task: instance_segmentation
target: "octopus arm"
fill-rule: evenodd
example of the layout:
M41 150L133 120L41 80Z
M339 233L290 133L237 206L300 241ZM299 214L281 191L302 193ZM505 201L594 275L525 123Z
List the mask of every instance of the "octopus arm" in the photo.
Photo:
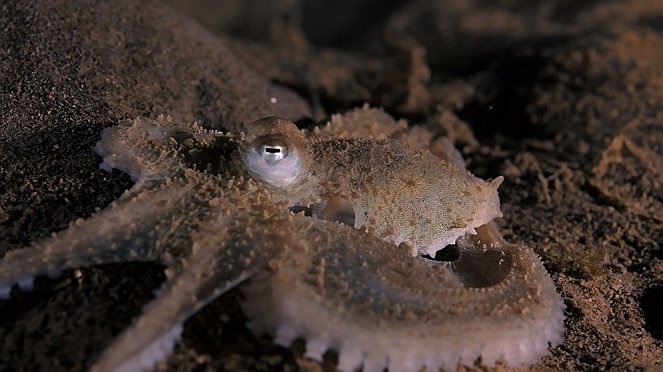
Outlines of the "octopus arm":
M0 261L0 298L8 298L13 284L17 284L24 289L30 289L35 276L42 274L53 276L59 275L62 270L102 264L132 261L145 261L156 260L162 252L163 243L182 227L182 211L194 203L190 196L196 184L170 183L149 191L137 192L133 190L128 191L117 201L104 210L85 220L79 219L71 223L68 229L54 235L49 239L25 248L9 252Z
M170 354L175 343L181 336L183 322L205 305L252 275L250 268L237 265L231 270L221 270L214 266L214 257L210 254L211 250L196 244L194 248L194 253L181 269L166 282L158 293L158 297L146 306L139 318L110 345L91 370L96 371L127 371L150 370L155 363L164 359ZM216 243L223 244L222 240L218 239Z
M243 306L257 329L275 334L277 343L287 345L298 336L307 340L307 356L320 360L327 349L336 349L339 355L339 369L348 371L363 366L364 371L399 370L437 369L454 370L461 364L472 366L479 360L484 366L491 366L503 359L510 367L533 363L547 353L549 345L558 345L561 340L564 305L538 258L529 248L504 244L488 231L478 230L478 236L461 243L460 256L455 264L429 261L409 255L409 247L397 247L346 226L321 222L308 229L309 240L318 242L307 250L308 259L293 262L302 262L268 281L253 280L245 290L247 299ZM480 239L486 239L484 246Z
M94 151L104 158L100 168L109 171L115 168L127 173L136 183L134 189L182 176L188 168L194 167L203 168L211 164L195 164L201 155L197 153L200 149L208 148L226 150L222 145L232 139L217 131L203 129L195 123L177 123L170 117L162 115L155 120L140 117L123 122L119 125L105 129L101 134L101 138L94 147Z
M339 114L332 115L331 120L323 126L316 127L308 135L323 139L385 137L398 140L406 143L416 150L430 150L433 143L437 144L441 140L449 140L445 137L437 137L435 133L422 126L408 126L405 120L396 120L381 108L373 108L366 104L364 106Z
M146 306L140 317L109 346L91 369L93 371L135 371L151 369L156 362L163 360L170 354L176 341L180 338L183 323L203 307L235 286L259 272L264 272L273 257L278 257L287 236L282 232L273 232L264 225L273 223L277 218L267 221L264 215L219 211L218 216L211 218L201 225L200 231L195 234L191 254L179 264L166 270L167 280L156 294L156 298ZM284 217L286 221L290 217L287 213Z
M395 138L400 136L408 130L407 123L403 120L396 121L387 113L382 109L369 107L366 103L364 106L346 112L342 114L332 115L331 120L323 126L315 127L312 133L316 137L324 139L353 138L360 138L385 136L391 138Z

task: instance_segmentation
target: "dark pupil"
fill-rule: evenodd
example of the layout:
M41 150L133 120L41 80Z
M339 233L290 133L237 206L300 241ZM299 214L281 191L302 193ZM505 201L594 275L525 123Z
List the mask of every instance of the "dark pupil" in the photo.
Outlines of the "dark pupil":
M280 153L281 151L281 149L277 147L266 147L265 150L268 153Z

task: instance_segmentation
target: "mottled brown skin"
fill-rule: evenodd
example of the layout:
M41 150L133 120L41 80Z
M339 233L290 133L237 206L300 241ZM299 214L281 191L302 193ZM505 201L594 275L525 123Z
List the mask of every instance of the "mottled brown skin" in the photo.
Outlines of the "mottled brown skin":
M105 130L95 150L104 158L103 169L117 168L129 174L137 183L112 205L88 219L73 222L68 229L30 247L8 253L0 262L0 295L8 295L13 283L26 288L37 274L55 274L64 269L115 262L159 260L166 266L166 283L136 322L116 339L92 368L97 371L146 369L169 354L185 320L226 291L250 277L245 308L256 330L277 333L277 342L286 344L299 334L309 340L307 354L317 359L328 347L340 350L340 369L352 369L363 364L365 371L390 366L395 370L423 366L453 368L459 363L470 364L481 356L489 366L501 357L513 364L531 363L545 353L548 343L559 343L561 330L561 301L537 257L527 248L505 244L491 224L480 227L476 236L459 239L460 260L450 264L429 262L411 255L436 221L416 227L398 248L380 223L368 219L361 229L289 212L289 206L316 203L324 206L332 196L349 200L353 208L395 224L408 220L407 209L440 210L442 214L465 215L475 210L494 209L481 192L482 187L494 191L495 185L479 180L447 162L387 138L310 139L292 123L276 117L255 122L244 135L237 137L160 117L157 121L139 118ZM266 159L277 166L294 159L296 167L286 167L287 184L255 165ZM511 355L510 343L516 351L534 342L538 350L532 355ZM427 345L449 351L433 359ZM451 197L431 200L431 190ZM412 182L401 181L408 174Z
M378 236L397 244L405 242L412 246L411 254L425 253L432 254L455 241L460 236L500 215L496 190L501 178L492 183L476 182L476 177L448 162L444 162L427 152L412 152L406 144L388 139L362 138L358 139L335 139L314 144L315 164L321 164L321 189L326 200L338 197L347 201L355 207L355 227L363 227L372 231ZM434 242L443 231L457 231L456 235L446 239L444 243L438 244ZM476 217L482 209L489 210L487 218ZM381 164L377 170L373 164Z
M420 253L433 254L463 235L501 215L496 189L502 181L501 177L489 183L481 181L465 170L447 161L439 159L427 151L414 151L408 144L383 137L358 138L350 136L336 135L332 125L314 133L309 140L291 124L282 119L269 119L247 134L248 143L261 136L273 136L302 153L302 166L307 172L293 185L274 191L294 205L317 204L316 210L323 210L327 202L333 200L344 200L354 208L355 227L361 227L388 241L398 244L405 242L413 248L409 252L413 255ZM347 123L357 123L360 135L371 135L379 132L380 128L393 135L403 128L381 110L365 108L348 113ZM351 132L351 128L343 128L343 124L337 124L338 132Z

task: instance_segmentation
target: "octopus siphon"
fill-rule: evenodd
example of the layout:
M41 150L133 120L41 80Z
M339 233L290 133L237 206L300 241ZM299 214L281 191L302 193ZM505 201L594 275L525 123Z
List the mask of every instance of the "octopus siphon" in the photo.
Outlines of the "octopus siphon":
M8 298L14 285L27 290L37 275L57 275L66 269L111 263L157 261L165 266L166 280L140 316L106 348L93 365L92 371L122 371L149 370L157 362L167 358L181 334L184 322L207 304L239 285L246 297L242 305L254 332L272 334L276 344L288 346L298 336L306 340L306 356L318 360L331 348L339 354L338 370L415 371L421 368L455 370L462 365L493 366L499 361L510 366L531 365L562 341L564 305L542 263L530 248L505 242L492 221L501 215L497 189L503 178L484 181L470 174L451 150L445 156L417 147L417 130L395 120L379 109L362 108L333 118L327 126L304 132L285 119L270 117L253 122L245 133L229 134L159 116L157 120L137 118L104 130L94 150L103 158L102 169L126 171L136 183L117 200L88 219L72 221L69 228L31 246L9 252L0 261L0 298ZM456 258L437 262L423 257L455 248Z

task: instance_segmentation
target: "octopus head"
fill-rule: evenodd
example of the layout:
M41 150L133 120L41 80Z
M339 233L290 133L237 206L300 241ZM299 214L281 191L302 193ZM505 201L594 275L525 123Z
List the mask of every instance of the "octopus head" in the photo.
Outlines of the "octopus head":
M474 233L476 228L501 215L497 190L502 178L487 182L475 177L466 171L425 151L418 151L401 142L384 138L346 138L324 139L307 138L292 122L274 116L253 122L246 135L242 155L244 164L250 175L272 189L277 198L287 201L293 210L306 209L324 219L333 219L371 231L383 239L397 244L406 243L412 254L433 254L468 233ZM337 211L340 204L342 212Z

